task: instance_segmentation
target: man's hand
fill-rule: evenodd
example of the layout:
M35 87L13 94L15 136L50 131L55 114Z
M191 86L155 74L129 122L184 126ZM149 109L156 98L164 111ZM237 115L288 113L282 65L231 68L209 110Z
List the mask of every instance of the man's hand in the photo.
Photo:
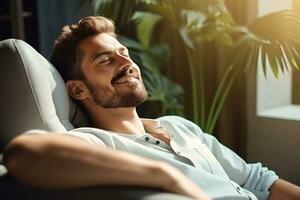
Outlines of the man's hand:
M159 164L161 170L162 170L163 174L162 174L162 180L166 180L163 183L162 188L163 188L168 191L180 194L191 197L197 200L210 200L210 197L201 189L194 183L186 177L186 176L176 169L167 164L163 162ZM164 176L166 176L166 178L163 177Z
M158 188L184 195L200 200L208 200L209 198L201 189L175 168L163 162L149 159L124 152L118 151L103 147L90 144L73 136L69 136L64 134L52 134L41 135L21 135L14 139L8 146L4 154L4 163L10 174L14 176L16 180L28 185L50 188L73 188L100 185L122 185L145 186Z
M288 182L281 179L279 179L275 181L271 187L270 192L271 192L270 196L270 200L300 200L300 187Z

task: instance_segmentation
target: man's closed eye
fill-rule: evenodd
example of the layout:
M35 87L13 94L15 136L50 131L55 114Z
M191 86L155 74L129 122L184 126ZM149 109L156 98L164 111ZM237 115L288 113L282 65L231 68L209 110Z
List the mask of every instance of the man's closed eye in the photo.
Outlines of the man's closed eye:
M107 58L99 62L100 67L101 66L105 65L110 64L112 63L112 59L111 58Z

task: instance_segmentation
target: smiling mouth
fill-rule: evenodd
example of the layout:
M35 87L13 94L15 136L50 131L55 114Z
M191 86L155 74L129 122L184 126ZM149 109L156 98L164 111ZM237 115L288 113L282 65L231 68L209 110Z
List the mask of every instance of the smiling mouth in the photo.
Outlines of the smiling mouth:
M138 80L139 80L139 78L135 76L125 76L117 80L113 81L112 80L112 84L122 84L132 82Z

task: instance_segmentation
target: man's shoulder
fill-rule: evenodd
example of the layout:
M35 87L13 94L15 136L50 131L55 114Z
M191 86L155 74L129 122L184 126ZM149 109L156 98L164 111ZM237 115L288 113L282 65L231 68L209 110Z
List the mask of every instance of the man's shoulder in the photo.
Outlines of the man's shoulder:
M101 136L111 136L110 131L105 130L103 129L92 127L78 127L78 128L68 131L68 133L73 133L77 134L78 133L82 133L94 135L98 137Z
M195 133L198 132L198 133L201 132L202 134L202 131L200 127L196 124L189 120L182 117L173 115L168 115L170 116L164 116L156 119L162 124L166 125L166 124L170 126L182 127L183 129L183 127L188 129Z
M158 121L163 122L167 122L178 125L180 124L184 124L190 126L192 125L195 126L197 125L195 124L191 121L180 116L172 115L166 115L168 116L164 116L157 118Z
M162 116L158 118L157 119L157 120L162 121L188 121L188 120L180 116L174 115L165 115L167 116Z

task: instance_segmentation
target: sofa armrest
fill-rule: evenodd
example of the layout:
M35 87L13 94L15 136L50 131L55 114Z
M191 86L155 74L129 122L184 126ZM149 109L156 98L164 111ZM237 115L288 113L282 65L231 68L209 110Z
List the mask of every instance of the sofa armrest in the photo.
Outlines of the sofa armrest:
M54 200L52 199L59 200L100 200L98 199L107 200L115 200L119 199L126 200L192 200L190 198L156 189L143 187L123 186L101 186L89 187L77 189L43 189L34 187L26 186L16 182L9 174L5 174L4 176L0 177L0 191L2 200L12 200L10 199L19 200Z

